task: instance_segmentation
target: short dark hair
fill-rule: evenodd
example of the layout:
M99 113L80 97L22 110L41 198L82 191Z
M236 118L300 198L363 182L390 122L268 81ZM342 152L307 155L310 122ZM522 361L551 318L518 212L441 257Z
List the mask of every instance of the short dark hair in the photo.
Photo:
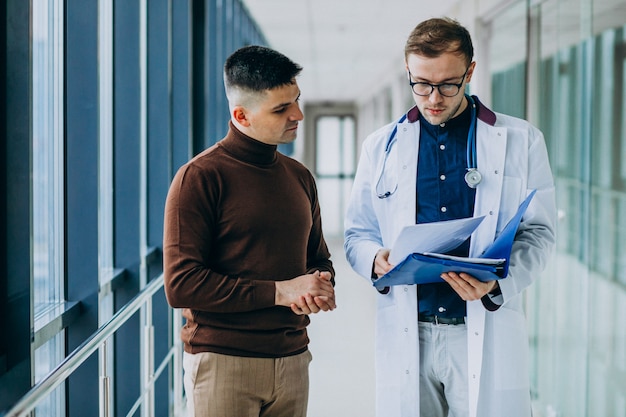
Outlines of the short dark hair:
M465 56L467 60L468 66L472 61L474 52L471 37L467 29L461 25L454 19L445 17L446 18L433 18L422 22L415 27L408 38L405 47L405 59L412 54L433 58L449 52Z
M240 48L230 55L227 59L224 66L224 81L227 91L231 88L237 88L255 92L261 92L286 85L292 84L294 79L301 72L302 67L289 59L284 55L270 48L256 45L251 45Z

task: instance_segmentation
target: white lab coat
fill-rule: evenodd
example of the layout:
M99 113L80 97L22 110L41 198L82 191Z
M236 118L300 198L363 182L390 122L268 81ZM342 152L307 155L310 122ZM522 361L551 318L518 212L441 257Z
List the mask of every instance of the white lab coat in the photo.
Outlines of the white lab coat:
M542 133L523 120L492 112L477 101L478 107L477 140L477 166L484 179L477 187L474 216L487 216L472 236L470 256L478 256L513 215L531 189L537 190L520 225L512 251L508 278L500 281L503 303L495 312L487 311L481 301L467 302L469 408L471 417L529 417L531 413L529 380L528 339L521 294L543 270L554 244L556 215L553 179ZM346 216L345 246L346 256L353 268L370 283L375 254L382 247L390 248L403 227L416 222L416 169L418 158L419 121L411 122L406 120L398 125L396 142L392 144L384 172L377 191L376 184L379 178L388 140L395 123L383 127L369 136L364 143ZM376 350L376 416L381 417L419 417L419 354L416 285L392 287L389 293L377 295ZM396 183L398 188L390 197L381 199L376 194L392 190ZM485 123L490 118L493 125Z

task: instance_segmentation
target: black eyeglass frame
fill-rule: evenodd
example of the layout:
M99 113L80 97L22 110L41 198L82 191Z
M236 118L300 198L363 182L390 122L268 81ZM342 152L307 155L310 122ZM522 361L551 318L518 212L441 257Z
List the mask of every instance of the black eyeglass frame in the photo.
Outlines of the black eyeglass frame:
M409 80L409 84L412 90L416 95L424 97L430 96L436 87L440 95L447 97L454 97L458 95L465 80L468 71L472 64L470 64L462 76L461 82L457 84L455 83L449 83L433 84L425 82L412 82L410 70L408 70ZM428 86L431 88L429 94L420 94L415 91L414 87L415 85ZM444 86L453 86L457 88L456 94L450 95L444 94L440 88Z

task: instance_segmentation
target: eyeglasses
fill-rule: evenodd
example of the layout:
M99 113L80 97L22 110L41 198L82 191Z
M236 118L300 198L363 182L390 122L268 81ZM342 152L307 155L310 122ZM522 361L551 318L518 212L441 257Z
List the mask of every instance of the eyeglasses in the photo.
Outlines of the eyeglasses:
M462 86L466 76L469 69L469 65L468 67L463 75L460 83L456 84L452 83L434 84L423 82L411 82L411 74L409 70L409 83L414 93L419 96L430 96L436 87L439 93L443 96L448 97L452 97L456 96L459 92Z

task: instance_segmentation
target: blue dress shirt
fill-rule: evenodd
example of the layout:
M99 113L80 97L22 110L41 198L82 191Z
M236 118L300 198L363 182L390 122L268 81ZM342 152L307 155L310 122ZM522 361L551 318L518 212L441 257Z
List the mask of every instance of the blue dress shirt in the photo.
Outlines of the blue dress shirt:
M473 216L475 195L475 189L469 188L464 179L467 167L467 141L471 115L469 105L460 115L440 125L430 125L420 114L420 138L417 177L417 223L424 223L456 219ZM466 316L466 304L448 284L442 281L441 283L424 284L418 285L419 313L449 318ZM448 254L463 256L469 255L469 239L459 247Z

